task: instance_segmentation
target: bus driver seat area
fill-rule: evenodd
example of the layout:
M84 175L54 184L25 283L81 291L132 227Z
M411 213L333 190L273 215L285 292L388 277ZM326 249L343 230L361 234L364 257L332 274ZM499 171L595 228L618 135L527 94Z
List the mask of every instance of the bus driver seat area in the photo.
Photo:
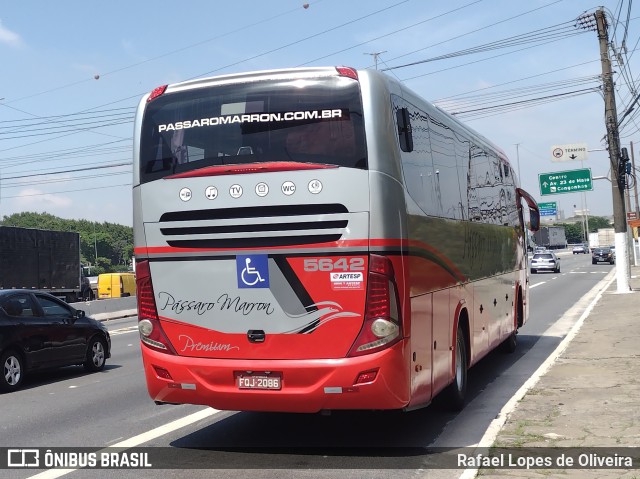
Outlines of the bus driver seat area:
M289 154L296 160L295 155L316 155L328 157L345 157L352 158L355 154L354 130L351 122L335 121L321 121L297 127L288 134L286 141L286 147Z

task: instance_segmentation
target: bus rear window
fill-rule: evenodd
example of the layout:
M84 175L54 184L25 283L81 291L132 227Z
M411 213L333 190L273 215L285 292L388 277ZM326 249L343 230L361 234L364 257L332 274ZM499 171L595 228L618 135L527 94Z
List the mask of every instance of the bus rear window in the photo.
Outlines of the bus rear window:
M210 166L284 161L288 162L317 163L343 167L366 169L367 163L361 100L358 82L343 77L312 80L266 81L209 87L164 94L148 103L143 118L140 147L141 182L147 182L170 175Z

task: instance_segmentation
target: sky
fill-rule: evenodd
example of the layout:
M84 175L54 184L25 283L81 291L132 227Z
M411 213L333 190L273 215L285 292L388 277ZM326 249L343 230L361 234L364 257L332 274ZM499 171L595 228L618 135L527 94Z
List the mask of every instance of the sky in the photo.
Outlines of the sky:
M634 84L640 84L640 45L640 6L632 0L519 0L323 0L147 1L115 0L99 3L73 0L14 2L4 0L0 12L0 217L24 211L46 212L60 217L132 225L131 189L133 116L140 97L158 85L219 74L286 67L340 65L384 70L423 97L450 112L505 150L520 177L521 186L541 202L554 202L565 217L573 217L576 210L588 210L588 215L607 216L612 214L612 191L606 142L599 45L595 28L579 28L578 16L604 8L609 24L618 117L622 147L640 144L640 107L627 112L638 95ZM540 195L539 174L590 167L593 178L593 192ZM588 151L585 161L552 162L552 146L584 143Z

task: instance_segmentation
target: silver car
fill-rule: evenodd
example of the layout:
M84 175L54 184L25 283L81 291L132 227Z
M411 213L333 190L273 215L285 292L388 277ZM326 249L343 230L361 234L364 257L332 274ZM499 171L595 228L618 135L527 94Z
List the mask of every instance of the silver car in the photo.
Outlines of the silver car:
M535 253L531 260L530 268L532 275L540 271L551 271L556 273L560 273L560 259L551 251L544 251L546 252Z

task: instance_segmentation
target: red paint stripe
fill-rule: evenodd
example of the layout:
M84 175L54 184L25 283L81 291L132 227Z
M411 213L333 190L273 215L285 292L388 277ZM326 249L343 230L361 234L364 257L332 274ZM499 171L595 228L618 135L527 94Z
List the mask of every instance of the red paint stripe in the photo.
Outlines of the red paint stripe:
M164 179L187 178L193 177L214 176L254 173L259 172L292 171L301 170L336 168L338 167L334 165L306 163L301 163L290 161L283 161L279 162L252 163L246 164L224 165L214 165L190 171L178 173L164 177Z
M358 239L340 240L336 242L324 243L316 243L301 245L291 245L277 246L238 248L188 248L165 246L134 247L134 252L138 254L151 253L184 252L223 251L250 250L260 249L271 250L291 249L321 247L404 247L413 247L431 252L440 257L439 251L430 245L421 241L415 240L409 240L398 238L373 238L369 240L365 239Z
M257 250L255 249L274 250L281 250L298 249L302 247L306 248L331 247L329 248L350 247L362 247L367 248L369 244L367 240L340 240L336 242L320 243L316 243L300 245L272 246L263 247L225 248L188 248L165 246L134 247L134 253L139 254L175 253L188 252L226 251Z

